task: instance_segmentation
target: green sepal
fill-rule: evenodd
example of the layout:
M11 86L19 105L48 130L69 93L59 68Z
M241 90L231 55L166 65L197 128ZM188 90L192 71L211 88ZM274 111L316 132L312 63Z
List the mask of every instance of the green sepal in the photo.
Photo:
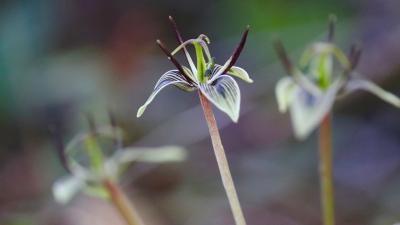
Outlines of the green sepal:
M246 82L248 83L252 83L254 82L250 77L246 71L242 68L234 66L229 70L228 69L227 74L230 75L234 76L241 79Z
M205 59L203 53L203 49L201 45L197 42L193 42L193 44L195 48L197 60L197 68L198 78L199 82L204 82L204 74L206 70L206 64Z
M89 158L91 170L95 172L100 172L103 170L103 166L104 158L101 148L96 139L96 134L89 134L85 140L84 142L85 146L85 151L86 149Z

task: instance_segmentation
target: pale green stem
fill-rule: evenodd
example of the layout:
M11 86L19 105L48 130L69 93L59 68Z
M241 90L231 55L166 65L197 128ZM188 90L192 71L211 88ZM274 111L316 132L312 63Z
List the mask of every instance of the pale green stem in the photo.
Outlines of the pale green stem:
M334 198L333 175L332 157L333 153L332 150L331 117L329 113L322 121L320 125L319 132L319 160L320 180L321 198L321 202L323 221L324 225L335 225Z
M124 219L126 221L127 225L144 225L144 224L138 213L135 208L118 185L118 184L109 179L104 179L103 184L104 188L108 191L109 194L112 202L121 215Z
M221 140L217 124L213 113L211 104L205 96L199 92L199 96L209 130L210 135L215 155L223 183L234 218L236 225L246 225L246 223L241 207L234 184L230 171L229 166L225 153Z

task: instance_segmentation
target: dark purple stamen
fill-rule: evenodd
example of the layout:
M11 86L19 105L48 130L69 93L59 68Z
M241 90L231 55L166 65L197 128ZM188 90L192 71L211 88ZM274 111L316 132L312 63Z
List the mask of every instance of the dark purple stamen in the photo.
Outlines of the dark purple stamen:
M328 33L327 40L328 42L332 42L334 37L335 31L335 27L337 19L335 15L330 15L329 18L328 29Z
M284 46L280 39L276 39L274 42L274 46L280 60L287 73L290 75L292 75L294 71L294 68L292 63L287 54Z
M351 65L351 70L354 70L358 64L360 60L361 56L362 50L359 46L360 45L353 44L351 47L349 56L349 60Z
M185 72L183 68L180 63L176 60L176 58L172 56L171 52L166 48L160 40L158 40L156 41L159 46L163 52L167 55L168 59L173 63L178 70L184 77L187 82L191 84L193 84L192 80L191 79Z
M183 44L184 42L182 36L174 19L172 16L169 16L169 19L175 32L175 35L177 40L179 44ZM186 55L187 62L190 64L190 60L189 58L190 56L188 51L186 47L187 46L183 46L183 49Z
M110 110L108 111L110 123L111 127L115 129L117 126L117 125L114 113Z
M114 113L110 110L108 112L109 116L110 124L113 130L114 135L113 138L113 142L114 148L117 148L118 146L118 139L117 141L116 135L115 133L117 128L117 124Z
M242 36L241 40L233 53L231 57L231 60L229 64L225 70L224 70L222 74L224 74L230 70L235 64L239 57L245 45L247 38L250 27L249 25L248 25Z
M62 165L67 172L71 173L71 170L68 164L67 157L65 151L65 146L63 140L63 136L61 130L59 126L51 125L50 127L49 125L49 130L53 140L54 140L54 144L56 148L57 152L57 154L60 160Z
M175 21L173 17L171 16L169 16L169 19L172 25L175 32L176 38L180 45L181 44L183 43L183 39L181 34Z
M95 135L97 134L97 130L95 122L92 114L88 113L86 115L86 120L87 118L89 128L91 135Z
M218 83L216 85L216 89L219 94L222 95L223 98L226 98L225 90L223 86Z

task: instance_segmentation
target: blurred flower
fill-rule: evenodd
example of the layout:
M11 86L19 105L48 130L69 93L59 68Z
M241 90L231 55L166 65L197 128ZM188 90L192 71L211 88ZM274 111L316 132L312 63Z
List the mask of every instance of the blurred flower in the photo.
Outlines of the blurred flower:
M305 139L318 125L324 117L328 114L337 98L357 90L364 90L376 95L383 100L397 107L400 107L400 99L394 95L384 90L372 82L363 78L354 70L359 60L361 54L361 50L353 46L349 56L331 42L333 31L333 25L331 25L330 34L327 41L313 43L305 50L301 59L299 69L291 63L281 42L277 41L275 46L278 54L287 72L291 76L282 78L276 85L276 96L280 112L284 113L289 109L296 139Z
M173 85L182 90L189 92L198 90L210 101L218 108L227 114L234 122L238 121L240 106L240 90L236 82L231 76L237 77L251 84L253 81L245 70L239 67L234 66L246 42L249 27L247 27L238 46L230 58L222 66L214 63L214 59L211 55L207 45L210 44L209 38L203 34L194 39L190 39L184 42L178 37L181 43L172 53L168 51L161 41L157 40L157 43L172 62L177 69L168 71L162 75L156 84L152 93L143 106L140 107L137 113L137 117L140 117L144 112L146 108L160 91L166 86ZM190 68L181 65L173 56L181 50L185 53ZM196 67L186 48L189 45L193 45L196 53L197 63ZM170 19L173 23L172 18ZM205 53L205 58L203 53Z
M118 128L114 126L104 126L106 127L93 128L90 132L79 134L69 142L65 149L63 147L62 139L57 140L58 146L63 164L70 174L56 181L53 186L53 194L56 201L60 203L67 203L80 191L93 196L104 198L108 198L109 194L105 188L103 183L107 180L118 180L124 169L127 168L128 164L134 162L159 163L181 161L185 159L186 153L182 148L174 146L168 146L156 148L136 147L122 147L122 131ZM106 143L112 143L110 147L112 151L108 157L105 153L106 147ZM100 147L100 143L105 144ZM88 166L83 165L88 163Z

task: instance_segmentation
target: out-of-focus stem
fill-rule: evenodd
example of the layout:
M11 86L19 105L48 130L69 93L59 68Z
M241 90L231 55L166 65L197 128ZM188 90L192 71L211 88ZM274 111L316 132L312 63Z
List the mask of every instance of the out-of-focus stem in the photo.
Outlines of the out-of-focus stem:
M333 156L332 147L332 140L331 115L328 113L322 121L319 128L319 163L321 198L321 203L323 219L323 225L335 225L334 195L333 178L332 154Z
M104 187L105 187L110 195L111 200L114 205L118 210L128 225L144 225L143 221L142 221L134 207L129 201L128 199L117 183L114 182L109 179L105 179L103 182Z
M246 225L246 223L241 207L234 184L230 171L228 162L225 153L221 140L217 124L213 113L211 104L205 96L199 92L199 96L209 130L210 135L215 155L218 165L222 180L230 205L234 218L236 225Z

